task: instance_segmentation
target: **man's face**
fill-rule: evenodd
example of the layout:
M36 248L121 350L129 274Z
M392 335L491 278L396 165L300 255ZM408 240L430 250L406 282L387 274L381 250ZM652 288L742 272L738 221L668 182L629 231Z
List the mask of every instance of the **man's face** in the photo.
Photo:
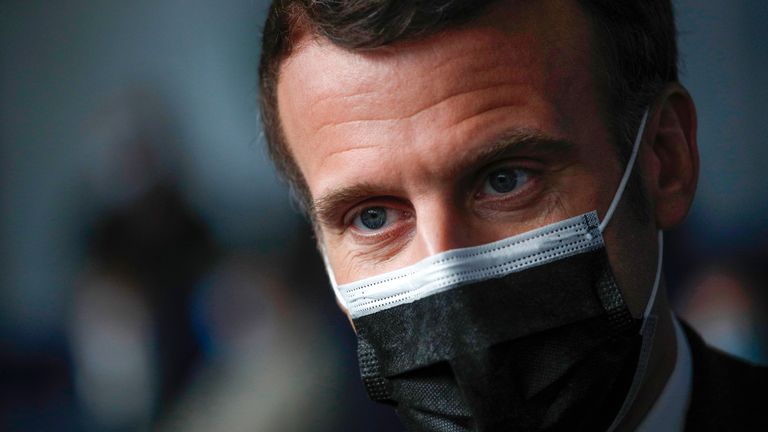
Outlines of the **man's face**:
M419 40L367 52L348 52L321 38L301 40L298 49L282 64L278 86L279 111L285 138L307 182L315 206L319 233L339 285L410 265L426 257L446 250L491 242L596 209L602 217L616 189L622 169L601 109L595 76L588 18L573 0L514 1L491 9L487 15L464 27Z

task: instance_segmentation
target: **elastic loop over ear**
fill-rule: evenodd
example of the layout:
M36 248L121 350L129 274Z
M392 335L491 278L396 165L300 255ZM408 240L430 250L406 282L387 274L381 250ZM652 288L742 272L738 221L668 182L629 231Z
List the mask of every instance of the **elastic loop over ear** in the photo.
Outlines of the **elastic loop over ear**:
M658 243L657 262L657 266L654 284L648 301L642 317L643 321L640 332L642 334L645 330L646 325L656 299L660 283L663 259L663 233L660 229L658 232Z
M605 214L599 227L600 231L604 232L605 228L610 221L617 206L620 201L630 176L633 170L642 140L647 120L650 112L650 108L648 108L643 115L633 146L632 152L617 190L609 207Z

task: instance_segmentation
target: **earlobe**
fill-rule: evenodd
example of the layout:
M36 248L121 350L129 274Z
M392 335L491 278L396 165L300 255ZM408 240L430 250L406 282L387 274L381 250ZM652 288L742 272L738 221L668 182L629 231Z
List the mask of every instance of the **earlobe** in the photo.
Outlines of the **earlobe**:
M684 220L691 206L697 186L699 170L699 157L696 134L697 122L695 106L689 92L679 84L671 83L665 88L657 102L656 115L653 124L652 135L647 138L650 142L654 169L650 173L648 186L655 203L655 217L658 228L663 229L673 228Z

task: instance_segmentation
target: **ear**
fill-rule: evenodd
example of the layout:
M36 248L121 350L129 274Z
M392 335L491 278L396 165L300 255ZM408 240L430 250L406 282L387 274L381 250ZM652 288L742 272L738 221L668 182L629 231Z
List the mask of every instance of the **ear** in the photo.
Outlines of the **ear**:
M689 92L678 83L670 83L665 88L657 100L655 114L652 119L646 140L650 147L649 168L646 172L646 185L648 193L653 200L656 224L659 229L670 229L682 222L685 218L691 206L697 186L699 170L699 156L696 137L697 121L695 106Z

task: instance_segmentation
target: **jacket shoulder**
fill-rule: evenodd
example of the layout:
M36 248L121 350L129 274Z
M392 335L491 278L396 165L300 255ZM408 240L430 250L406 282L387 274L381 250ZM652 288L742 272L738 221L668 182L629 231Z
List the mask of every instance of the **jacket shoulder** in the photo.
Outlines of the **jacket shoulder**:
M765 393L768 389L768 367L753 364L708 346L695 331L683 323L684 329L691 349L693 378L690 404L686 420L686 430L705 431L750 430L768 430L768 398Z

